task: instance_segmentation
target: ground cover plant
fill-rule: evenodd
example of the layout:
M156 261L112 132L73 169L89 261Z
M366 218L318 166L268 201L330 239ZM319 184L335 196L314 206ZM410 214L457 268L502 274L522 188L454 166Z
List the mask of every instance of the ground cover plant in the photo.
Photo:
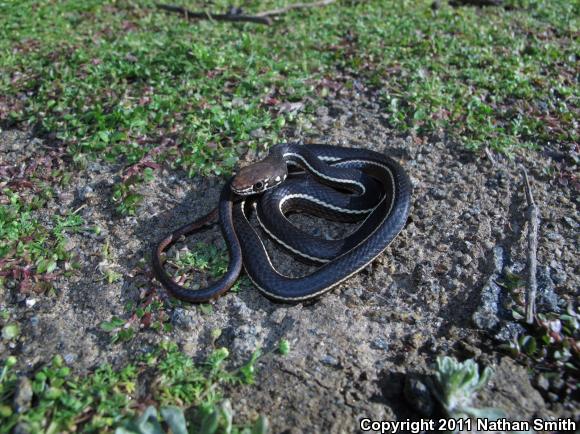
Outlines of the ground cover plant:
M162 406L163 420L173 428L178 427L186 433L183 411L174 406L191 407L192 432L204 434L242 432L257 434L265 433L267 422L262 417L253 428L234 427L231 406L221 398L220 383L248 384L253 382L255 364L259 356L257 351L248 363L237 370L227 370L225 364L228 354L227 348L219 348L212 352L205 363L197 367L191 359L179 351L176 344L167 343L117 371L109 365L100 366L95 372L83 377L73 377L61 356L55 356L51 364L41 369L29 380L25 377L20 380L12 370L17 361L13 356L6 358L0 372L0 396L3 403L17 395L18 404L15 409L5 403L0 406L0 432L9 433L17 426L30 432L106 432L116 428L118 433L129 433L164 432L146 430L148 424L159 425L154 407L146 409L147 405L157 404ZM146 395L139 396L138 387L145 377L150 383ZM136 413L139 417L135 421L131 420Z
M109 199L117 218L139 215L144 189L154 185L163 166L189 174L227 176L247 150L261 151L285 137L286 131L309 132L321 100L366 85L378 92L384 122L400 135L411 134L419 141L440 133L463 148L477 153L487 150L509 156L525 147L541 152L564 144L578 143L579 93L577 80L579 3L562 1L509 0L500 8L451 7L445 2L433 9L431 1L341 1L328 7L284 14L271 26L204 21L194 22L156 9L154 2L129 0L0 1L0 128L29 129L48 144L44 158L0 159L0 292L52 296L60 290L52 282L80 273L80 264L67 240L74 233L99 233L101 228L85 222L80 211L73 208L48 218L39 212L69 184L71 175L97 163L114 171ZM161 336L172 331L168 311L177 305L162 302L153 289L126 306L124 318L115 317L97 325L112 344L128 343L141 331L153 331ZM11 407L18 368L8 354L18 352L19 321L2 305L2 329L5 351L1 414L12 427L17 419ZM207 270L213 277L224 269L224 256L212 245L178 254L172 262L178 275ZM90 411L82 421L82 427L110 428L133 413L120 401L114 417ZM57 406L59 397L34 395L52 410L56 426L76 427L75 407ZM99 267L103 281L110 284L123 280L108 242L102 241ZM57 388L92 384L95 376L69 383L60 380L69 372L58 362L42 369L59 379ZM524 334L514 351L539 357L542 334L534 338ZM213 2L178 2L192 10L227 11L232 2L217 0ZM237 4L249 13L281 6L286 2L250 1ZM574 172L545 167L546 176L577 183ZM22 417L50 431L33 407ZM44 391L46 381L32 376L33 392ZM198 400L171 400L155 404L198 405ZM117 393L107 388L122 387L116 381L104 384L103 393ZM137 364L126 367L132 383ZM198 307L202 314L211 315L211 305ZM105 374L116 378L123 373L109 371ZM287 352L287 342L279 352Z

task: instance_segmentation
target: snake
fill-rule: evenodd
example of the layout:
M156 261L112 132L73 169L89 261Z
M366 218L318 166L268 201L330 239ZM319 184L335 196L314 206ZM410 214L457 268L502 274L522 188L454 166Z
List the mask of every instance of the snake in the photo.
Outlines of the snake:
M403 228L409 214L412 191L410 179L401 165L394 159L382 153L361 148L350 148L319 144L282 143L271 147L265 159L242 168L221 189L218 206L206 215L173 231L155 245L152 254L152 264L155 277L173 296L186 302L201 303L217 298L231 288L244 268L256 288L268 298L279 302L294 303L316 299L366 267L387 248ZM218 222L228 250L229 261L227 269L223 276L207 287L193 290L180 285L165 272L161 258L164 252L178 241ZM355 232L341 240L323 240L297 228L288 220L287 214L299 211L339 221L363 221ZM297 278L284 275L276 270L262 239L249 220L254 210L260 227L286 250L302 261L320 264L311 274Z

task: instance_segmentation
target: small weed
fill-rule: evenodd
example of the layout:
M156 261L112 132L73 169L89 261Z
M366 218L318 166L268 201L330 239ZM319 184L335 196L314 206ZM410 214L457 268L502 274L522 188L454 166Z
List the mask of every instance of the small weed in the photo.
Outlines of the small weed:
M142 291L140 298L137 304L133 303L129 303L125 309L130 316L126 321L115 316L109 321L105 321L100 324L100 328L111 335L111 344L119 343L128 341L134 338L137 333L146 330L153 330L157 332L170 332L172 329L169 316L166 312L167 307L154 289L149 291Z
M285 339L281 339L279 342L278 349L279 353L284 356L290 353L290 345L289 341Z
M524 321L524 315L516 310L513 310L514 319L527 328L527 333L522 334L508 344L502 344L498 348L523 361L531 361L530 366L538 375L545 374L551 377L560 379L563 386L559 389L562 395L572 394L578 387L575 380L580 371L580 316L570 305L565 313L559 314L553 313L537 314L534 325L530 326Z
M10 323L3 326L1 336L2 334L2 339L6 341L12 340L18 337L20 333L20 326L16 323Z
M174 259L166 262L177 268L179 274L188 274L206 272L214 279L220 277L227 271L228 263L227 251L212 244L201 243L197 243L192 252L188 249L176 252ZM248 278L242 277L233 285L231 290L235 292L240 290L243 285L248 286ZM206 284L204 280L200 283L196 283L192 285L192 289L196 289ZM208 310L208 308L203 305L199 308Z
M492 375L492 368L486 367L480 375L479 368L476 362L470 359L463 362L459 362L453 358L444 356L446 357L438 357L435 375L435 383L432 388L432 392L441 404L448 417L455 419L464 419L469 417L482 418L487 418L491 420L496 420L502 417L506 417L503 411L493 408L476 408L472 405L476 392L484 387L487 383Z
M143 414L133 420L126 422L123 427L116 428L115 434L164 434L168 432L175 434L268 434L268 423L266 418L262 416L250 427L238 427L233 425L233 421L234 413L229 400L224 400L218 405L216 405L198 421L187 423L183 410L177 407L161 407L159 417L156 410L152 405L146 409ZM160 421L166 422L170 431L163 430Z
M212 433L263 433L257 428L266 426L263 419L250 428L234 427L232 423L233 413L227 401L223 400L219 387L221 383L248 384L254 381L253 372L249 375L247 370L227 370L224 365L229 353L223 348L215 350L208 358L205 364L195 365L190 357L179 351L176 345L168 343L145 355L136 363L116 371L106 364L84 377L74 377L58 355L49 365L41 369L30 379L32 393L31 408L19 413L15 412L10 404L16 391L19 378L13 370L17 360L13 357L7 357L0 371L0 433L9 432L18 424L32 432L109 432L119 427L118 433L135 432L140 433L139 427L158 426L156 411L150 409L134 421L135 409L141 405L137 392L140 377L154 378L147 402L153 401L161 407L161 416L166 423L182 427L185 422L184 412L174 406L191 407L194 414L191 419L211 419L215 429L195 432ZM255 365L258 356L254 356L247 364Z
M117 282L121 280L123 276L120 272L117 271L116 263L111 246L108 239L107 239L101 251L102 259L98 265L98 270L102 275L104 280L109 284Z
M67 248L67 240L66 233L72 233L88 229L83 227L83 219L75 214L69 214L65 216L54 216L53 221L53 228L48 228L35 218L34 197L27 202L18 194L8 189L4 189L1 196L7 200L0 206L0 275L18 283L21 292L45 292L51 288L50 281L54 279L56 274L62 273L72 266L73 255Z

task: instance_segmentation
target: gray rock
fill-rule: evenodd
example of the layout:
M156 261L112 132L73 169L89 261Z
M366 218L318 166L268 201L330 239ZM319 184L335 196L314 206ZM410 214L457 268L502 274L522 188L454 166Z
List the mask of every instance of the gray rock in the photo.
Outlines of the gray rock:
M250 137L255 138L253 139L261 138L265 137L265 132L261 127L250 132Z
M545 237L551 241L562 241L563 239L562 235L556 232L548 232Z
M547 378L543 375L539 375L536 380L536 384L537 388L541 390L546 391L549 389L550 384Z
M550 264L550 276L555 284L557 285L561 285L565 283L568 278L567 274L566 273L563 269L561 264L560 263L556 261L552 261Z
M504 252L502 247L496 246L493 250L493 269L491 274L481 291L481 298L480 305L472 317L474 323L478 328L489 331L495 328L500 321L499 314L500 307L499 304L499 299L501 288L497 285L496 281L503 268L504 262Z
M274 311L273 311L270 316L270 320L276 324L281 324L285 317L286 317L286 313L285 309L278 309Z
M33 393L30 380L26 377L22 377L19 381L16 390L13 402L15 411L18 413L23 413L30 409L30 406L33 395Z
M580 226L577 221L572 218L568 216L564 216L563 218L566 223L573 229L577 229Z
M434 405L433 398L427 386L417 378L412 376L406 376L403 392L406 400L421 416L428 417L432 416Z
M349 298L353 300L360 299L363 297L365 290L361 287L351 287L353 288L348 288L344 290L344 294L346 294Z
M316 115L319 117L325 117L329 115L329 111L328 107L324 106L318 106L316 110Z
M546 266L538 266L536 275L537 281L537 298L536 302L538 311L553 312L559 313L560 311L558 296L555 292L555 286L550 274L550 268Z
M256 348L260 347L262 342L261 335L263 330L260 324L244 324L234 331L235 337L231 345L232 351L234 356L240 358L246 358L256 350Z
M389 348L388 342L381 338L377 338L372 341L370 347L376 349L387 351Z
M430 193L433 198L437 200L442 200L446 198L447 198L447 193L444 189L440 188L432 188L431 190L430 188Z
M341 364L340 363L334 356L328 354L324 356L319 360L323 363L330 366L337 367Z
M566 384L564 380L562 378L558 377L551 381L550 388L555 391L561 391L564 387Z
M77 189L77 194L79 199L84 202L85 201L89 198L94 196L93 192L94 192L93 188L88 185Z
M31 432L30 429L26 423L20 422L14 428L12 432L14 434L28 434Z
M172 314L171 319L172 322L175 327L185 330L192 330L194 326L195 322L195 316L194 312L181 308L175 308Z
M77 355L72 353L67 353L63 358L66 364L72 364L77 359Z
M508 342L512 341L525 332L525 328L521 325L515 322L503 322L500 327L498 332L495 334L495 338L500 341L504 342Z
M248 307L244 301L240 299L236 299L233 304L235 311L239 316L241 319L245 321L251 319L253 313Z

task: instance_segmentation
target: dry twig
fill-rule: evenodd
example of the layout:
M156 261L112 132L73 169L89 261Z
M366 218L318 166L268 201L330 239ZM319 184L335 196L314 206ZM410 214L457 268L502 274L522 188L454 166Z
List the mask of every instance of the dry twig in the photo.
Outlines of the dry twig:
M256 24L271 25L273 20L270 17L281 15L292 10L318 7L322 7L336 2L336 0L322 0L317 2L305 3L295 3L283 8L260 12L254 15L246 15L242 13L237 13L215 14L207 12L194 12L179 6L164 4L156 4L157 8L181 14L187 19L207 19L217 21L246 22L251 22Z
M262 17L269 17L274 16L281 15L290 11L290 10L310 8L321 7L329 5L336 2L336 0L324 0L320 1L307 3L297 3L289 5L285 7L273 10L261 12L256 14L255 16Z
M489 148L487 147L485 147L484 150L485 153L487 158L490 162L492 166L495 166L496 164L496 162Z
M534 201L527 173L524 167L522 169L527 202L528 238L527 266L528 270L528 282L526 294L526 321L529 325L533 323L536 309L535 303L537 288L536 274L537 266L537 243L539 220L539 210Z
M455 7L464 5L481 7L488 6L499 6L503 5L503 0L453 0L449 2L450 5Z
M241 14L214 14L207 12L194 12L179 6L163 4L156 4L157 7L164 10L181 14L187 19L205 19L217 21L245 22L249 22L266 25L269 25L273 22L268 17L252 16Z

